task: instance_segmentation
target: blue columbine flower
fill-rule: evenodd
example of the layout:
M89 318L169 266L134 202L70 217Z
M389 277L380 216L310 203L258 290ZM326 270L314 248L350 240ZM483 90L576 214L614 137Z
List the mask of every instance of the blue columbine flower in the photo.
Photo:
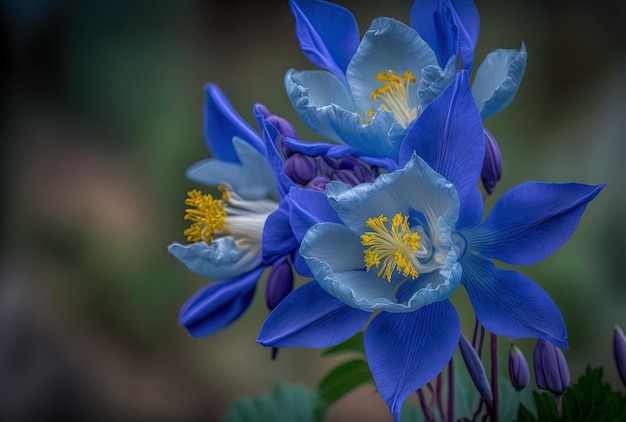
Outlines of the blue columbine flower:
M357 22L349 10L329 2L318 0L290 0L290 6L296 21L296 34L305 55L315 64L330 71L303 71L289 70L285 77L285 85L292 104L303 121L313 130L329 139L344 143L365 154L397 159L399 146L408 128L430 102L447 87L457 71L457 57L461 57L463 68L470 69L473 63L473 52L478 35L479 21L475 5L470 0L424 2L415 1L411 14L412 28L390 18L379 18L374 20L360 43ZM476 73L473 93L483 119L503 110L514 98L524 72L527 54L523 45L521 50L497 50L489 54Z
M204 137L207 148L214 157L199 162L188 168L186 175L189 179L210 187L218 187L218 195L204 194L197 190L190 191L185 202L187 206L185 218L191 225L184 233L190 243L184 244L174 242L168 246L168 251L192 271L209 279L222 280L210 284L199 291L184 304L180 312L179 321L195 336L207 336L239 318L248 307L254 295L258 279L267 267L272 267L273 279L289 281L288 273L285 269L285 256L293 252L294 245L275 239L274 250L282 250L272 259L264 261L262 252L264 231L275 232L270 216L279 209L280 194L276 184L276 177L267 159L265 142L243 119L232 107L227 98L217 86L210 84L206 86L206 99L204 111ZM268 112L266 117L287 132L291 127L287 122ZM270 287L273 305L278 302L277 294L285 289L277 281Z
M482 224L483 204L477 185L484 155L484 138L481 118L471 95L467 73L462 70L453 84L424 111L424 117L412 125L399 151L400 169L380 176L373 182L351 187L339 182L328 183L326 191L329 204L341 221L318 223L305 233L300 251L316 280L296 289L269 315L257 340L265 346L284 347L300 346L324 347L336 344L354 335L378 311L366 327L364 340L367 359L379 392L397 421L406 397L429 381L445 367L458 345L460 332L459 316L448 298L462 284L467 291L479 320L485 328L498 335L544 339L560 347L566 347L566 331L560 312L552 300L539 286L519 272L496 269L491 259L511 264L528 265L543 259L560 247L574 231L586 206L603 187L571 183L563 184L526 183L512 189L501 197Z

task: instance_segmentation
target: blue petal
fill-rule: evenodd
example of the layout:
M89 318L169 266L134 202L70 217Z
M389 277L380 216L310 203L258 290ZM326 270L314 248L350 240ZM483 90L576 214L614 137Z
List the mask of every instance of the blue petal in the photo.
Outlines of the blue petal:
M264 152L265 147L259 136L234 109L228 99L217 85L213 84L206 84L205 89L206 97L203 118L203 132L206 146L212 155L222 160L236 163L240 162L231 142L233 137L237 136L252 145L260 152Z
M459 341L460 325L458 315L452 305L447 299L430 305L413 312L400 314L381 313L372 320L365 332L364 342L367 360L378 390L390 409L395 421L399 421L401 406L406 398L441 372L451 359Z
M445 4L440 0L415 0L411 10L410 19L411 27L414 28L433 50L437 58L438 63L443 67L450 57L456 53L458 35L453 23L449 4Z
M341 343L359 332L372 314L351 308L325 292L315 281L311 281L298 288L281 301L265 320L258 337L257 342L268 347L328 347Z
M258 268L242 276L224 281L213 283L195 293L182 307L179 314L179 323L185 326L191 335L195 337L202 337L207 336L223 328L238 319L248 308L254 295L257 282L265 267Z
M513 188L507 192L497 201L485 222L463 234L468 242L468 248L481 254L508 263L518 265L530 265L542 260L558 249L573 233L588 203L595 198L605 185L593 186L575 183L561 184L552 184L536 182L528 182Z
M202 241L184 245L177 243L173 243L168 246L168 251L190 270L195 273L210 279L230 279L253 270L261 264L260 246L253 242L238 247L232 237L223 237L214 240L209 246Z
M474 79L472 87L472 93L480 112L481 118L484 120L489 117L500 112L510 104L515 96L520 85L526 68L527 56L526 50L523 43L520 50L508 50L502 49L496 50L488 54L477 70Z
M480 26L480 19L478 10L473 0L452 0L452 3L459 19L467 34L469 42L474 46L476 46L478 41Z
M317 223L325 222L340 223L341 221L334 210L329 204L325 194L318 191L308 190L297 188L293 188L286 197L285 201L289 204L290 222L295 238L299 242L301 242L307 230Z
M230 162L212 158L204 160L194 164L187 169L186 173L187 179L209 186L216 186L222 183L228 183L238 195L245 199L255 200L264 198L268 196L278 197L274 173L267 160L256 148L236 136L232 141L233 148L241 164L237 164Z
M276 260L281 257L289 254L299 247L299 243L296 239L289 223L289 204L284 200L279 203L279 208L267 217L263 230L262 243L262 249L263 261L265 265L270 265Z
M546 340L559 347L567 348L567 334L563 319L557 306L545 291L530 279L516 271L508 271L496 269L490 261L472 254L467 254L462 258L463 272L462 282L468 293L478 319L485 328L495 334L516 338L538 338Z
M275 179L275 184L281 198L285 196L294 184L284 171L284 162L282 156L277 149L276 142L279 137L282 137L274 126L270 123L265 123L262 128L263 132L263 137L266 145L267 155L267 160L273 170Z
M290 0L289 5L296 21L296 35L300 43L301 48L306 57L315 65L329 70L342 80L345 78L344 74L348 64L355 52L359 43L359 30L356 20L350 11L343 7L329 2L317 0Z
M400 22L390 18L381 17L374 20L370 26L349 65L346 73L353 99L361 116L366 116L365 112L369 108L376 109L380 107L380 101L372 102L371 95L374 90L381 87L380 82L375 80L375 76L380 72L386 72L393 69L399 76L409 69L416 78L421 78L422 70L428 66L437 65L437 61L434 53L425 41L412 29ZM414 87L409 97L411 106L418 107L417 87Z
M455 186L459 195L462 207L466 206L466 197L473 195L480 176L484 157L484 145L485 141L482 123L471 94L467 72L461 71L451 86L429 105L411 127L402 143L398 160L401 165L407 162L415 152L427 162L432 168Z

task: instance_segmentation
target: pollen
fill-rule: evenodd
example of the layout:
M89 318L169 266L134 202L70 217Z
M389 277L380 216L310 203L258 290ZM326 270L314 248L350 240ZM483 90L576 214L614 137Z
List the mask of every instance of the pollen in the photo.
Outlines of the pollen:
M420 234L411 231L408 224L408 216L404 216L400 212L393 216L390 229L388 218L383 215L373 218L369 218L366 222L366 226L373 230L365 232L361 235L361 244L368 247L364 252L364 261L366 265L366 270L370 271L374 266L378 268L378 276L390 282L394 271L406 277L417 278L419 274L415 267L417 263L414 255L420 247Z
M410 86L416 83L416 78L411 71L405 71L400 78L392 69L386 72L380 72L373 77L377 81L381 82L383 86L374 90L371 95L371 100L376 101L381 100L380 108L390 111L402 125L405 129L411 122L417 118L417 107L411 107L409 96L409 92Z
M188 192L188 196L185 200L185 204L191 208L186 209L184 220L191 221L191 226L183 232L189 242L194 242L203 241L209 245L214 239L213 235L216 231L220 231L224 229L224 218L228 215L225 209L226 202L231 193L224 188L221 184L218 188L222 193L221 199L215 199L211 194L202 194L202 192L194 189Z

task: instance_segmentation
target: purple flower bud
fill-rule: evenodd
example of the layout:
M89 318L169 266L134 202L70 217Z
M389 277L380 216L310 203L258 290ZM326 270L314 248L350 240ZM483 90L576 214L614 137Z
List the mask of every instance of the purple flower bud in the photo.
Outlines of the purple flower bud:
M269 310L273 310L293 289L293 273L291 265L285 256L274 263L268 275L265 294L266 304Z
M347 184L351 186L355 186L361 183L361 182L351 170L340 169L334 172L330 179L340 181Z
M346 157L341 159L340 164L340 168L344 169L348 169L352 170L356 178L361 182L372 181L370 171L361 161L356 159L352 157Z
M465 336L461 334L459 342L459 347L465 364L473 382L482 397L490 408L493 406L493 393L483 365L481 360L473 346L469 342Z
M327 183L331 182L330 178L324 175L321 175L316 177L312 180L306 185L306 188L319 191L321 192L325 192L326 187Z
M509 374L512 385L518 391L522 390L529 384L530 378L530 373L527 361L521 350L515 345L511 344L511 347L509 355Z
M321 175L326 175L329 179L335 171L339 169L339 166L336 159L329 157L325 155L320 155L315 157L315 161L319 169Z
M271 114L270 110L264 105L260 103L256 103L254 106L254 107L261 115L264 119L267 119Z
M502 160L501 153L495 138L487 129L484 129L485 141L485 153L481 175L482 183L488 195L492 194L495 189L497 182L501 179L502 173Z
M315 177L317 172L317 168L315 164L312 160L300 153L294 153L285 161L284 173L296 183L305 185Z
M279 116L275 115L268 115L265 120L270 123L276 128L279 133L285 137L295 139L299 139L298 135L294 127L285 119Z
M565 358L561 350L545 340L539 339L533 354L534 367L536 383L539 389L548 390L555 394L561 395L570 385L570 375L568 366Z
M618 371L620 377L625 386L626 384L626 337L623 331L620 326L616 325L614 327L614 334L613 345L616 364Z

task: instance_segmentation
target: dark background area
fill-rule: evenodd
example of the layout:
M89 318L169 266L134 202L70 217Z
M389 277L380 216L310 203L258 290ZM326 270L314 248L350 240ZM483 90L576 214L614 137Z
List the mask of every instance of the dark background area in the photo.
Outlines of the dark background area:
M251 107L258 101L292 121L304 139L319 140L297 118L284 92L283 77L288 68L314 69L300 52L287 2L249 1L139 1L3 0L2 6L2 116L0 154L2 209L0 264L0 420L24 420L66 418L157 420L218 420L236 396L263 393L278 379L314 386L337 360L320 358L317 350L281 350L278 361L270 362L270 352L254 342L266 312L260 293L249 312L233 326L207 339L193 339L176 323L179 306L207 281L193 274L166 252L167 243L184 240L183 197L195 185L184 178L185 167L207 156L200 133L204 83L219 83L238 111L252 124ZM518 48L524 40L529 56L525 78L515 101L504 112L484 122L502 146L504 176L493 197L526 180L609 184L588 209L576 233L565 246L547 260L522 271L547 289L561 309L569 331L570 351L566 352L574 380L587 364L604 365L606 379L620 389L611 350L612 324L626 325L626 286L622 274L626 235L625 156L626 112L626 3L612 2L478 1L482 28L476 52L476 66L494 48ZM328 419L391 420L382 401L368 385L351 394L331 410ZM362 33L376 16L391 16L408 23L411 1L339 1L355 14ZM474 323L463 292L457 294L466 334ZM530 358L534 341L516 341Z

